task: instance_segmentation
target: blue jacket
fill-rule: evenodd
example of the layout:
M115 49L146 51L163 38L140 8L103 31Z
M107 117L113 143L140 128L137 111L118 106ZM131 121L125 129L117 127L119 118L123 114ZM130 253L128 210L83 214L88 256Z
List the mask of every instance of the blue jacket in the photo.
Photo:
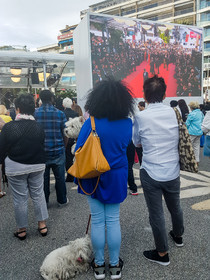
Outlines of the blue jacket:
M189 114L186 121L186 125L188 129L190 135L193 135L198 136L203 134L201 127L202 121L203 123L204 116L200 109L196 109L189 113Z
M102 119L95 119L96 131L100 138L102 150L111 168L111 170L102 174L100 177L100 181L95 193L91 195L92 198L96 198L103 203L119 203L123 201L127 196L128 165L126 152L128 144L130 143L132 136L132 122L130 118L114 121L110 121L106 118ZM84 144L91 131L91 123L89 118L84 124L80 132L75 149L75 151ZM97 180L97 177L92 179L82 179L81 183L84 189L89 193L93 190ZM78 192L83 194L82 190L78 187Z

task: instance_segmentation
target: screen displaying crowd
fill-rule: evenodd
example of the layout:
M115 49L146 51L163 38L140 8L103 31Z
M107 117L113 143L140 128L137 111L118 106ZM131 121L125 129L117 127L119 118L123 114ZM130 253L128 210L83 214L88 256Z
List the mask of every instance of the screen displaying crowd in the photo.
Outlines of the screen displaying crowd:
M202 30L196 27L168 24L162 24L155 22L127 19L116 17L90 15L90 29L92 72L93 84L110 76L123 81L130 87L134 97L139 98L143 97L143 84L144 80L156 74L163 77L167 85L166 97L193 96L201 96L202 62Z

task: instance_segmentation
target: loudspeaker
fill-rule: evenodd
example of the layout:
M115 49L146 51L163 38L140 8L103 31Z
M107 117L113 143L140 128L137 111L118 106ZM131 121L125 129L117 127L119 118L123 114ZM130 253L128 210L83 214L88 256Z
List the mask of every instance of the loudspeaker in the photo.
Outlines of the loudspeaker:
M31 78L32 84L39 84L39 80L38 73L31 73Z

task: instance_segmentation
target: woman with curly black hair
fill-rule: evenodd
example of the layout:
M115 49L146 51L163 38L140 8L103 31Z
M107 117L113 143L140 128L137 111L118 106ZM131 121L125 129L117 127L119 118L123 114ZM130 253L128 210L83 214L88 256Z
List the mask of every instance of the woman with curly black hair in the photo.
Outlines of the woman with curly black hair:
M92 195L87 197L92 217L91 232L91 238L95 257L91 264L94 271L95 279L105 279L105 265L104 254L105 240L107 240L109 255L109 266L111 279L120 279L123 262L119 257L121 242L121 235L119 213L120 207L120 203L124 201L127 196L128 162L127 163L126 149L132 138L132 121L128 116L134 113L134 102L130 92L125 85L118 81L110 80L99 82L96 86L88 95L85 109L89 114L95 118L96 131L100 138L102 150L110 166L111 170L101 175L98 187ZM84 124L79 135L75 151L82 146L83 146L91 131L90 117ZM80 180L86 192L91 193L96 183L97 178L86 179ZM81 189L77 188L79 193L83 193Z

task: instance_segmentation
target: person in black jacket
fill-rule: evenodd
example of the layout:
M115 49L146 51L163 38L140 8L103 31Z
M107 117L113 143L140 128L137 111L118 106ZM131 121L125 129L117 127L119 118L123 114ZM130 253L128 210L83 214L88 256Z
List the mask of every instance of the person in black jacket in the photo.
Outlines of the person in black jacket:
M63 99L63 102L64 112L66 116L67 122L69 119L70 118L74 118L79 116L79 114L73 110L72 111L71 107L73 103L71 99L67 97ZM66 171L72 166L73 162L74 155L72 155L71 150L72 145L73 145L75 140L71 138L69 138L66 147ZM67 173L66 182L72 182L74 181L74 177L71 175Z
M33 116L35 109L35 103L32 95L28 94L21 94L15 101L16 113L17 113L15 121L6 123L2 129L0 137L0 165L5 158L5 170L12 193L14 206L15 217L18 230L13 235L23 241L26 237L26 230L28 226L28 220L27 216L28 212L28 196L31 196L34 206L36 219L38 223L38 227L39 233L43 236L47 236L47 229L45 220L48 218L48 214L43 187L43 183L45 166L45 155L44 146L45 134L43 129L35 120Z

